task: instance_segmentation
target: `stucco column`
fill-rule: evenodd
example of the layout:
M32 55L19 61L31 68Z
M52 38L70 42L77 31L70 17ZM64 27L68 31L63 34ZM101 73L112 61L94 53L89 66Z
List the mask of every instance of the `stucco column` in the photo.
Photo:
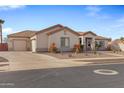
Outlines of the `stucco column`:
M95 51L95 39L93 37L92 44L91 46L93 47L91 47L93 51L94 49Z
M84 51L86 51L86 40L84 36L83 39L82 37L84 47Z

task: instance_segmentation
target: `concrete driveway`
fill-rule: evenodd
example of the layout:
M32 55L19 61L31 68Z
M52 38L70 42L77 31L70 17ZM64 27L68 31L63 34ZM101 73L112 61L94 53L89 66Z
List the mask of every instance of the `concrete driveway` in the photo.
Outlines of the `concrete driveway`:
M26 52L22 51L24 52L0 52L0 56L6 58L8 61L9 59L9 65L5 67L4 65L4 67L0 67L1 72L2 70L9 71L23 70L38 69L53 68L69 67L76 66L80 66L84 64L87 64L85 63L80 62L82 63L77 62L79 63L76 62L76 63L70 60L71 61L66 60L62 60L49 56L42 54L34 53L30 52Z

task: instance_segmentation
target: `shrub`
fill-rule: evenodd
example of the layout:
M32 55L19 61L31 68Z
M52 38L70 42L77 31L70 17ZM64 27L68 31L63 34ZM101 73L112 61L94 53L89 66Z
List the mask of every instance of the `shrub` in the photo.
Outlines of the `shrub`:
M75 53L80 53L81 51L81 49L80 44L75 44L73 50Z
M50 45L49 52L53 53L57 53L57 48L55 43L53 43Z

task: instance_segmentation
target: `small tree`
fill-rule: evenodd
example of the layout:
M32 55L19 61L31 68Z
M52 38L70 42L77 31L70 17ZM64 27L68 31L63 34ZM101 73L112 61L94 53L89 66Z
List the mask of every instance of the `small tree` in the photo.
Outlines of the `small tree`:
M5 21L1 19L0 20L0 24L3 24Z
M124 41L124 37L121 37L120 40Z
M76 54L81 52L80 44L75 44L73 50Z

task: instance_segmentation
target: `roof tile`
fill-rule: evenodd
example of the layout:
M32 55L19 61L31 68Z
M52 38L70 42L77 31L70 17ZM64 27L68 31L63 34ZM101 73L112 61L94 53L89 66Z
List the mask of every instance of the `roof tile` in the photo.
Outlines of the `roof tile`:
M34 35L37 31L26 30L24 31L23 31L15 33L8 35L8 37L22 37L29 38Z

